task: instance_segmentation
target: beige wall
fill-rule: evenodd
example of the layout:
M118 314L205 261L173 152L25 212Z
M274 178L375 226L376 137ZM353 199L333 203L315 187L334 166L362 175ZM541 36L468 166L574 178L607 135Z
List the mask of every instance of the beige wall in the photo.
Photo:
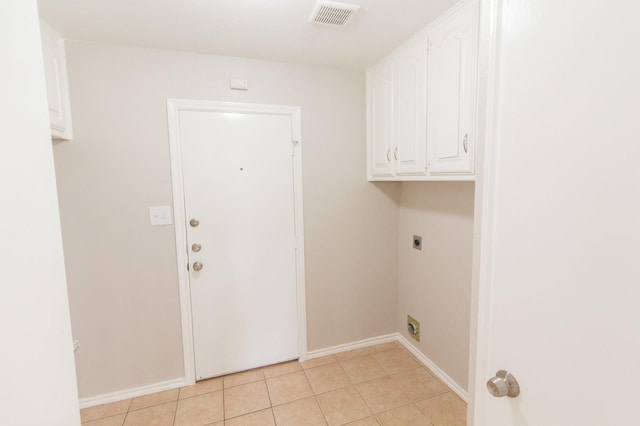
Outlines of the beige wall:
M397 327L401 333L432 361L465 390L468 386L468 376L471 276L473 233L474 184L465 182L430 182L416 183L404 182L402 186L401 193L399 227L399 278ZM417 343L409 337L406 328L407 313L421 322L421 341ZM419 251L412 248L412 238L413 234L422 235L423 249Z
M396 331L398 184L372 184L365 182L365 86L363 73L288 64L70 41L67 52L75 139L54 145L74 337L82 342L77 361L80 397L89 397L182 377L181 335L173 227L149 227L147 206L172 204L166 112L167 97L296 105L302 106L302 121L308 340L310 351ZM249 92L229 91L228 82L231 77L249 80Z

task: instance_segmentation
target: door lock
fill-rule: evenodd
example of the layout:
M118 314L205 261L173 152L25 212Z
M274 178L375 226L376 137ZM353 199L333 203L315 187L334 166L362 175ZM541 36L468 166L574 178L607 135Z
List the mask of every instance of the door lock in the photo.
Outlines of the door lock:
M491 378L487 383L487 388L493 397L502 397L507 396L513 398L517 397L520 392L519 385L515 377L505 370L501 370L496 373L496 377Z
M189 222L190 226L195 228L195 227L199 226L199 220L195 218L192 218Z
M202 247L201 248L201 244L197 243L193 243L195 244L192 244L191 248L193 252L200 252Z
M194 262L192 267L195 272L201 271L203 267L203 264L200 262Z

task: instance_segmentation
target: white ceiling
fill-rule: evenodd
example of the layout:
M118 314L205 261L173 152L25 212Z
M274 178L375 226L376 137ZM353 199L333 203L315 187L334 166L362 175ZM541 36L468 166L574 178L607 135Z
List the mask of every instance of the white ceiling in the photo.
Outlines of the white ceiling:
M355 69L365 69L406 40L460 0L345 0L344 2L361 5L360 9L346 27L338 28L309 24L308 19L316 0L38 0L41 17L69 39L83 40L253 58Z

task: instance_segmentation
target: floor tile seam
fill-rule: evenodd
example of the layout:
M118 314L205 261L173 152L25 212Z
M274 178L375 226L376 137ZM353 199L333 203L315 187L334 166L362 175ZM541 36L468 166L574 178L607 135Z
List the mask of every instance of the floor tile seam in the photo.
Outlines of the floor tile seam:
M283 402L278 404L274 404L271 398L271 393L268 384L268 380L266 381L267 391L269 395L271 406L271 408L277 407L290 403L297 401L313 396L315 396L315 394L306 374L304 374L304 377L307 384L311 393L312 394L304 396L298 397L295 398L295 399Z
M354 384L349 376L344 370L345 369L341 367L344 373L349 381L349 384L321 392L316 392L316 391L311 383L311 381L305 370L305 375L309 383L311 388L314 395L318 395L333 391L334 390L342 389L346 387L353 386L354 386Z
M320 410L321 415L322 415L326 425L329 425L329 422L321 406L317 397L315 394L311 396L315 399L316 404Z
M410 402L406 404L401 406L401 407L412 404L415 404L415 401L407 395L407 394L400 386L396 385L396 389L401 392L404 397ZM365 397L357 386L354 386L365 403L373 415L375 415L374 411L371 408L368 403ZM400 407L395 407L391 409L399 408ZM380 380L378 379L374 379L370 381L376 380ZM386 410L382 412L389 411L390 410Z
M305 369L301 370L305 372L305 375L307 371L321 368L326 367L329 365L334 364L339 364L341 368L343 368L344 369L340 363L341 362L337 360L326 364L323 364L318 366L312 367Z
M311 381L307 372L307 370L304 370L305 377L306 377L309 384L311 388L312 392L314 396L317 395L316 391L314 387L311 383Z
M358 393L358 394L364 403L368 410L370 414L370 416L374 416L375 419L375 414L369 405L369 404L365 399L357 388L357 387L354 386L354 387ZM358 420L360 419L355 419ZM365 418L364 416L363 418ZM377 419L376 420L377 422Z
M256 409L231 417L227 418L225 413L225 417L222 420L226 422L228 420L236 419L240 417L266 410L274 408L271 406L268 407L262 407L258 409Z
M324 364L319 365L314 367L306 367L304 366L304 362L300 362L300 364L303 370L307 370L311 368L315 368L319 367L333 363L338 362L334 355L327 355L322 357L322 358L327 357L332 357L333 359L333 361L328 362ZM311 361L314 359L310 359L306 361Z
M315 395L313 396L316 402L324 419L326 424L328 425L330 424L326 414L323 408L318 399L318 395L313 394Z
M173 418L172 425L174 425L175 426L177 418L178 401L176 399L175 404L175 408L173 414Z
M226 414L225 395L224 380L223 378L222 399L222 419L223 425L224 425L226 418Z
M125 414L125 418L123 420L122 425L125 425L129 414L129 412L128 410Z
M81 424L83 424L95 421L101 420L123 414L127 414L131 405L133 398L128 399L129 403L127 405L127 409L124 411L116 413L109 414L104 416L83 422L81 419ZM102 404L94 407L90 407L80 410L80 414L83 410L88 410L92 408L103 406L109 404ZM126 401L126 399L124 400L118 401L114 401L114 403Z
M112 415L110 415L96 419L83 422L81 422L81 425L85 425L89 423L98 421L105 420L110 418L114 418L118 416L120 416L124 414L126 419L126 416L127 412L122 412L124 413L119 413ZM123 422L124 424L124 420L123 418Z
M427 397L415 399L414 402L416 404L420 402L425 401L439 397L440 397L448 393L454 393L448 388L444 391Z
M265 378L264 371L268 366L264 366L266 367L260 367L229 374L221 376L218 377L223 380L222 381L222 388L224 389L239 386L245 384L253 383L253 382L266 379ZM262 378L261 378L257 380L252 380L247 382L229 386L228 387L225 385L227 376L228 377L247 373L255 371L259 371L262 375Z
M318 396L321 395L338 390L343 389L350 387L354 387L357 386L350 382L351 383L345 384L347 385L340 386L336 388L332 388L332 389L317 393L312 389L314 396Z
M275 416L275 410L274 412L273 407L270 407L271 415L273 420L273 424L276 426L277 426L277 424Z
M410 403L389 409L382 412L373 414L374 417L380 426L382 424L381 420L378 419L378 416L382 415L385 413L398 409L406 407L413 405L424 418L428 420L431 425L433 426L432 422L431 421L417 406L415 402L410 402Z
M222 397L222 407L223 419L224 421L234 419L240 417L248 415L246 414L257 413L258 411L267 410L274 407L271 404L271 395L269 395L269 389L266 379L261 381L265 382L264 386L267 391L267 397L269 400L269 406L267 407L258 408L257 410L248 411L239 415L227 418L227 414L226 409L224 403L224 391ZM251 382L254 383L259 383L257 382ZM244 383L247 384L252 384L250 383Z
M380 364L377 360L375 360L385 374L384 376L378 377L374 377L374 378L358 382L353 381L355 380L348 374L350 373L345 370L346 373L349 378L354 385L365 383L374 380L380 379L386 377L391 377L391 376Z
M155 407L161 405L174 402L179 403L180 399L175 399L177 400L171 400L157 403L153 403L153 404L138 408L130 409L126 412L134 412L149 408ZM185 400L193 398L197 396L201 396L202 395L198 395L190 397L186 398L181 399ZM212 393L214 392L209 392Z
M359 396L364 403L368 410L370 416L374 416L374 412L373 411L364 397L356 385L352 385L352 386L356 391ZM363 417L361 418L367 418L365 417L367 416ZM355 420L359 420L361 419L357 419Z
M265 387L267 392L267 396L269 401L269 407L267 407L271 409L273 408L273 404L268 386L266 377L265 376L264 385ZM275 417L274 419L274 424L275 422Z
M365 404L366 408L369 410L369 414L359 418L351 420L346 423L342 423L338 425L334 425L337 426L342 426L347 425L356 421L366 418L370 416L374 416L373 412L371 410L366 402L359 393L357 389L356 390L361 398ZM330 425L328 418L319 402L320 401L317 401L318 405L320 408L321 412L323 415L328 426L329 425ZM353 385L349 386L355 388L355 386ZM329 392L324 392L327 393L332 391L327 391ZM339 389L343 389L345 388L341 388Z
M248 381L250 382L241 383L229 386L224 386L224 382L222 390L231 389L240 386L254 383L265 380L268 380L263 377L263 378L256 380Z
M379 420L378 419L375 414L371 414L371 416L370 417L375 421L378 426L382 425L381 424Z
M380 367L384 368L380 363L373 355L374 354L369 354L365 355L348 359L342 361L338 360L338 362L345 371L348 375L348 373L344 365L343 366L343 362L350 361L360 358L368 357L370 356Z
M286 361L281 363L265 366L261 368L265 380L268 379L273 378L292 373L293 372L300 371L304 370L302 366L299 364L302 364L297 360L289 360L291 361ZM279 365L281 365L288 364L296 362L300 365L300 370L291 371L274 375L275 376L268 377L266 376L265 371L271 367L273 367ZM247 370L250 371L252 370Z
M352 381L354 386L358 387L357 386L365 384L376 380L380 380L386 378L391 378L391 375L387 374L384 375L386 376L378 377L370 379L360 382L356 383Z
M297 397L294 399L285 401L280 403L274 404L272 402L271 408L280 407L287 404L302 400L310 397L315 396L313 393L312 394L303 396Z

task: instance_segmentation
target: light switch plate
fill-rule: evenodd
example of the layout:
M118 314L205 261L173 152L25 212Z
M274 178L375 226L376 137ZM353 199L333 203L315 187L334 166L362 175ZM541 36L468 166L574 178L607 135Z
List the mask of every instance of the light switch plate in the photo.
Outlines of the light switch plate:
M248 89L248 82L247 80L235 79L230 79L230 88L233 90L240 90L247 91Z
M170 206L150 206L149 209L149 214L150 226L168 225L172 224L172 219L171 210Z

